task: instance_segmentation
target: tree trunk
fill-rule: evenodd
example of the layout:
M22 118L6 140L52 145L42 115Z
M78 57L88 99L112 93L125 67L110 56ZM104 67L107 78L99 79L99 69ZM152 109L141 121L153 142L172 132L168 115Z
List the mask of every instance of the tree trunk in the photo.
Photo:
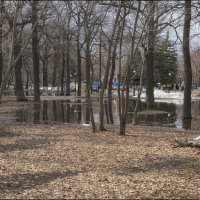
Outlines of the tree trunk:
M66 48L66 96L70 96L70 71L71 73L70 66L70 62L69 64L70 59L70 55L69 51L70 51L69 45L69 41L67 41Z
M26 96L30 95L29 94L28 92L29 86L29 73L27 69L26 74L26 88L25 86L26 92Z
M90 93L91 89L90 82L91 84L90 79L91 79L90 74L90 37L88 33L86 32L89 30L85 31L86 33L86 64L85 68L86 66L85 72L86 70L86 102L87 100L86 109L86 123L89 123L90 121L90 113L89 109Z
M22 74L22 70L21 72L23 63L22 60L22 54L16 63L15 66L15 93L17 101L27 101L27 98L25 97L23 85ZM23 33L19 33L19 38L14 41L16 41L14 47L14 58L15 60L18 56L21 50L22 35L21 34Z
M104 127L104 103L103 105L104 98L104 94L106 87L107 89L108 77L110 66L111 54L112 44L113 46L113 41L117 26L121 11L121 2L115 19L114 26L112 31L112 35L111 36L108 50L108 54L107 61L105 69L103 82L102 84L102 88L100 93L99 102L99 130L102 131L107 130Z
M53 63L54 63L53 67L52 82L52 87L56 87L57 78L56 74L57 75L58 61L58 51L56 47L54 47L54 52Z
M185 14L184 21L183 40L183 48L184 66L184 81L185 85L184 90L184 95L183 114L183 128L188 129L192 128L191 127L191 121L192 117L191 110L191 95L192 77L192 73L190 55L190 50L189 46L190 42L190 31L191 13L191 1L189 0L185 0Z
M63 45L62 49L63 47L62 52L62 66L61 73L60 77L61 77L60 83L61 89L60 95L63 96L64 94L64 84L66 85L66 82L64 83L64 79L65 69L66 64L65 63L65 48Z
M2 50L3 46L3 29L2 31L3 23L3 15L2 11L3 13L2 8L2 7L1 5L0 12L0 86L2 82L3 70L3 48Z
M48 63L47 48L49 47L45 46L44 50L43 63L42 61L43 65L42 71L43 75L43 87L48 87L48 68L47 70Z
M119 39L121 31L123 25L122 21L121 24L119 24L118 32L117 33L116 38L113 49L112 56L112 64L111 69L110 76L108 84L108 108L110 123L113 124L114 124L112 109L112 84L114 76L115 69L116 67L115 63L116 57L116 52Z
M116 53L113 53L112 60L112 64L110 76L108 84L108 106L109 120L111 124L114 124L113 116L112 107L112 85L114 74L115 69L115 65Z
M43 76L43 87L48 87L48 74L46 60L47 62L46 58L44 58L43 65L43 70L42 68Z
M141 4L139 0L138 5L137 12L135 20L134 25L133 33L131 43L131 49L129 62L126 70L125 81L124 80L125 86L123 86L122 96L121 105L121 115L120 120L121 118L120 125L120 130L119 134L121 135L125 135L127 120L127 116L129 101L129 93L130 77L130 73L132 63L133 65L133 60L136 50L138 47L139 42L140 42L143 31L141 31L141 34L136 47L135 46L135 36L136 36L138 20L140 12L140 6ZM126 15L126 9L125 11L123 21L123 27L124 27ZM124 88L126 85L126 97L124 100ZM122 28L122 33L120 34L123 34L123 30ZM122 40L122 38L120 42L121 44Z
M147 38L147 42L146 61L146 75L147 83L146 81L147 86L146 91L146 98L147 108L150 109L154 106L154 88L153 65L153 60L155 37L154 17L155 13L155 2L153 1L148 1L148 5L150 10L149 17L149 18L147 22L148 33Z
M82 81L81 76L81 54L80 39L80 14L79 12L78 19L78 28L77 43L77 59L78 65L77 69L78 81L78 87L77 96L81 96L81 79Z
M102 34L100 31L100 37L99 50L99 75L100 89L102 84L101 81L101 77L102 71L101 73L102 69L101 71L102 65L102 49L101 51L102 47L101 49L102 45Z
M78 25L77 41L77 61L78 65L77 69L78 77L78 85L77 96L81 96L81 84L82 86L81 79L81 53L80 38L80 31L81 27L80 22L80 13L78 13L78 23L77 27ZM81 101L82 100L78 99L78 104L77 108L78 114L78 123L81 123L82 110Z
M42 117L43 123L47 123L48 121L48 101L46 100L44 100L42 106Z
M86 99L87 103L86 108L86 119L88 122L88 117L90 117L91 124L92 126L92 130L94 134L96 132L96 128L94 120L93 111L91 100L90 94L92 82L93 76L93 70L90 74L90 70L93 69L92 66L91 57L90 48L91 40L91 36L89 28L86 25L86 31L85 29L86 35ZM87 113L88 112L90 113Z
M141 53L143 60L143 65L141 70L140 81L140 85L138 90L138 94L135 107L134 109L133 118L133 124L136 125L138 124L138 114L137 116L139 106L140 98L142 91L143 80L144 74L144 68L146 63L144 62L146 62L145 57L146 59L145 54L147 52L142 53L141 51Z
M40 87L39 70L39 60L38 43L39 45L38 38L38 26L37 24L34 30L33 29L32 40L32 45L33 63L33 71L34 89L34 101L36 102L40 102ZM38 1L32 1L32 26L34 27L37 22L38 16L37 11L38 9L37 4L38 6Z

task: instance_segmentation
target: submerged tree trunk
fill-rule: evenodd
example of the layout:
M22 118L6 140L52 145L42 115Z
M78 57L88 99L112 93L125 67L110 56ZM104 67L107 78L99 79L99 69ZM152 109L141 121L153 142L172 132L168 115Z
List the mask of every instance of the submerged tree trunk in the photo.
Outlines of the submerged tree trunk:
M190 42L190 31L191 13L191 1L189 0L185 0L185 14L184 21L183 40L183 48L184 66L184 81L185 85L184 90L184 95L183 114L183 128L188 129L192 128L191 127L191 121L192 117L191 110L191 95L192 77L192 72L190 54L190 50L189 46Z

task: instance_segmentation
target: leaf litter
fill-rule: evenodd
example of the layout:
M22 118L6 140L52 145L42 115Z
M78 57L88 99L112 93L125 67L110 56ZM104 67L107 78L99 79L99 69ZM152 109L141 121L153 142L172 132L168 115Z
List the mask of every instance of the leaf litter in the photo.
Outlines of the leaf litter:
M34 198L72 199L76 198L81 199L102 199L106 198L121 199L149 198L186 199L198 199L200 195L200 164L199 149L193 148L174 148L175 139L190 139L198 136L198 131L186 131L169 128L137 126L128 125L126 136L123 137L118 135L118 126L107 126L109 131L92 134L90 128L79 125L75 125L1 125L0 133L0 197L6 199L27 199Z

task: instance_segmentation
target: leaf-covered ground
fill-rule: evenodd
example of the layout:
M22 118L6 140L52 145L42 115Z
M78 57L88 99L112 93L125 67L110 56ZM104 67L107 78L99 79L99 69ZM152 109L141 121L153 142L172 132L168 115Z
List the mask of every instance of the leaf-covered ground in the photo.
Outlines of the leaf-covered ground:
M200 160L199 149L193 148L175 148L175 139L189 139L195 137L199 133L192 131L186 131L166 128L150 127L128 126L126 136L122 137L117 135L118 127L108 127L109 132L98 132L94 135L87 127L64 125L33 125L35 126L15 125L5 126L1 125L0 130L0 198L7 199L28 199L32 198L36 199L40 198L45 199L51 198L56 199L67 199L71 198L90 199L115 198L113 199L125 198L129 199L140 198L168 198L192 199L200 197Z

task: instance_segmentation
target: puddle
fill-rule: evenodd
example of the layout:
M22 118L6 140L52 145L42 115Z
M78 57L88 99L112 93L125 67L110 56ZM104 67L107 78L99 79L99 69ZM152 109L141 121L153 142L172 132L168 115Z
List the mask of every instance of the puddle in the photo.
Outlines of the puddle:
M82 100L42 100L40 104L35 104L30 101L20 105L19 107L12 107L11 111L8 107L2 107L0 111L0 123L25 123L29 124L33 123L54 124L61 124L65 123L78 124L85 124L89 123L89 115L88 106L84 99ZM146 111L145 103L141 101L139 105L139 124L164 126L171 127L182 128L183 124L182 119L182 104L169 103L165 102L155 102L154 112L148 114ZM199 121L200 117L200 101L196 100L197 101L192 101L192 129L200 129L200 125ZM114 123L119 125L118 108L118 103L117 99L112 101L112 106ZM129 100L128 113L128 117L127 122L132 124L133 115L133 111L135 100ZM99 104L98 100L92 101L95 122L99 122ZM107 117L105 117L105 123L107 123ZM107 113L105 110L105 114Z

